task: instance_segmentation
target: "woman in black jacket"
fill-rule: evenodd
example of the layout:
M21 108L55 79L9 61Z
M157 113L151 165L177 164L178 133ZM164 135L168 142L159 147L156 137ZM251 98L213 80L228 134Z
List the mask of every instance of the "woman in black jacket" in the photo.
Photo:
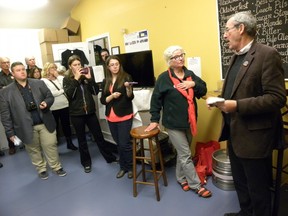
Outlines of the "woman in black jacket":
M69 110L72 124L74 126L79 145L80 157L82 166L84 167L84 171L87 173L91 172L91 159L87 143L85 129L86 125L93 136L96 142L101 153L107 162L110 163L116 161L116 157L108 149L102 133L98 119L95 113L96 109L94 100L92 95L97 95L99 91L99 87L91 76L90 69L88 68L83 69L81 65L81 60L77 55L73 55L68 59L69 71L69 76L63 79L63 85L64 91L68 97L69 105Z
M134 97L132 86L132 80L131 76L124 72L120 62L120 59L116 56L109 56L106 61L106 66L107 70L106 75L106 79L103 80L102 86L102 90L101 103L106 105L106 109L105 113L112 136L114 140L118 146L120 169L116 176L118 179L124 176L127 171L128 173L128 178L133 178L132 169L132 146L130 136L130 131L132 126L133 114L132 101Z
M207 198L212 196L212 192L202 186L192 160L190 147L193 139L197 132L197 105L196 98L200 98L206 94L207 90L206 83L199 77L185 67L185 52L181 46L169 46L164 52L164 57L168 65L168 69L159 75L152 96L150 106L151 122L145 131L149 131L159 126L160 117L162 113L162 124L167 132L168 132L169 138L175 148L177 153L176 172L176 179L184 191L192 190L201 197Z

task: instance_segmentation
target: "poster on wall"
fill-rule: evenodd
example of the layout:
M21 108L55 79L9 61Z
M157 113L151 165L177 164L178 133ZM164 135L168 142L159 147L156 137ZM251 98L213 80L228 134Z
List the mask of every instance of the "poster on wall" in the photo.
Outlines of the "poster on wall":
M125 52L127 53L136 52L140 51L149 50L149 42L148 31L146 30L141 30L143 31L138 31L133 33L127 34L124 35Z
M201 78L201 58L199 57L188 57L187 60L188 63L187 68L192 71L199 77Z

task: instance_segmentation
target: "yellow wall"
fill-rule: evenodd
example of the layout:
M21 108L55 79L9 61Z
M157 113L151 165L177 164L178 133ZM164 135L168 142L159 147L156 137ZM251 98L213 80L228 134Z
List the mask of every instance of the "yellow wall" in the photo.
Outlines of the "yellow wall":
M217 0L181 0L177 1L173 0L94 0L82 0L74 9L71 13L72 17L81 23L80 29L82 40L109 32L111 41L111 46L120 46L120 52L124 51L124 43L122 29L127 29L127 33L131 33L137 31L147 29L149 33L150 47L153 52L154 67L156 77L167 68L163 58L163 52L169 45L181 45L185 50L188 57L197 56L201 57L202 69L202 79L206 81L209 91L217 90L217 83L220 79L220 58L217 15ZM198 102L199 107L198 130L198 134L193 141L193 145L197 141L202 141L217 140L220 132L221 124L221 116L218 110L207 110L204 99ZM221 147L225 147L225 143L221 143Z
M82 0L72 12L71 16L80 22L82 40L85 41L87 38L109 32L111 41L111 46L120 46L121 53L125 51L122 29L127 29L127 33L131 33L137 31L147 29L149 33L150 49L153 50L153 57L155 73L156 77L167 68L163 58L163 52L169 45L181 45L185 50L188 57L197 56L201 57L202 69L202 79L206 81L209 90L213 90L217 88L217 81L220 80L220 67L217 19L216 0L205 0L205 2L197 0L182 0L178 2L174 0L154 1L156 0L108 0ZM199 105L198 134L193 141L206 141L218 138L220 127L220 114L217 110L208 111L203 100L199 100Z

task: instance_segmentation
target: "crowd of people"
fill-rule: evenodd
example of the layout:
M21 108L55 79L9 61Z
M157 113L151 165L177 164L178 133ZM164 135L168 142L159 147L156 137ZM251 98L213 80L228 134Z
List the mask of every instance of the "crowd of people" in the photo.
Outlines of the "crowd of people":
M132 101L134 97L132 77L123 70L120 59L116 56L110 55L108 50L103 50L102 54L105 71L105 78L101 85L102 91L100 101L105 107L105 115L113 138L118 147L119 159L108 149L96 113L96 107L93 97L99 93L99 86L94 81L92 74L91 67L83 67L80 57L76 55L70 56L68 60L67 76L58 75L57 66L53 63L45 63L43 70L37 67L33 56L25 58L27 68L20 62L15 62L10 65L10 60L6 57L0 58L1 69L0 78L0 98L1 120L4 127L9 145L9 154L15 154L15 142L20 139L24 145L41 179L48 179L47 163L56 174L64 177L66 173L60 161L57 146L57 134L59 134L59 119L67 142L67 148L73 150L80 150L80 161L85 173L90 173L92 169L92 163L86 138L86 125L92 134L101 154L107 163L119 162L119 170L115 178L121 178L127 173L128 178L133 178L132 167L132 149L130 131L132 127L133 113ZM223 126L220 141L227 141L233 179L240 206L240 211L235 213L227 213L223 216L271 216L272 201L270 189L272 182L272 153L275 143L281 143L280 137L282 125L280 109L286 104L286 93L284 79L284 73L279 53L273 48L256 42L257 25L255 17L249 12L240 12L233 15L228 19L224 33L224 38L230 50L234 52L230 65L225 78L221 97L225 99L211 104L206 101L208 109L215 107L219 109L223 116ZM208 198L212 196L212 192L202 185L200 181L192 160L191 149L192 138L197 135L197 124L198 110L196 101L206 95L207 91L206 83L192 71L185 67L185 50L176 44L168 47L164 52L164 58L168 68L157 79L153 92L150 104L151 123L146 127L147 132L159 126L161 120L177 153L176 170L176 179L183 191L191 190L196 193L199 197ZM78 149L73 143L71 137L70 119L74 128L78 142ZM0 155L4 154L1 150Z

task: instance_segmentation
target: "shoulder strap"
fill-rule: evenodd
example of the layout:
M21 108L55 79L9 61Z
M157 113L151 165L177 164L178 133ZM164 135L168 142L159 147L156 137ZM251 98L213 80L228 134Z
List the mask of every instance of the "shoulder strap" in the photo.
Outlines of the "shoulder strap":
M51 80L49 80L56 88L59 92L60 91L59 87ZM67 95L66 95L64 91L63 95L68 99Z
M51 80L48 80L57 88L58 92L60 90L58 86Z

